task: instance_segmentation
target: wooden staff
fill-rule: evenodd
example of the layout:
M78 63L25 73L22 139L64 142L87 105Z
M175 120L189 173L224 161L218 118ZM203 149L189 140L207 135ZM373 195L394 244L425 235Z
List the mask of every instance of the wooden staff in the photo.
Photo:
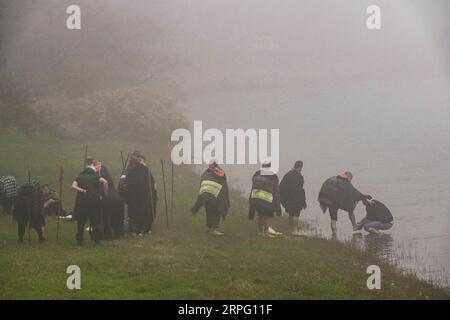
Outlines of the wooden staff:
M122 172L123 172L125 167L125 163L123 153L124 152L120 151L121 156L122 168L123 168Z
M83 166L83 171L84 169L85 168L87 164L88 151L88 147L86 144L85 149L84 157Z
M151 173L151 170L147 167L148 168L149 176L149 181L150 195L151 209L151 213L153 217L153 225L155 224L156 218L156 207L155 209L156 203L156 199L153 198L153 191L155 182L154 178ZM149 156L149 160L150 162L150 158Z
M29 197L29 207L28 214L29 212L28 230L28 241L30 244L31 240L31 223L33 206L33 202L32 196L33 192L31 184L31 175L30 168L28 168L28 183L30 192Z
M60 169L59 184L59 200L58 213L57 222L56 239L58 242L59 236L59 225L60 217L62 213L62 209L63 191L63 168L61 165Z
M163 187L164 193L165 207L166 219L167 229L169 229L169 224L168 209L167 200L166 187L165 178L164 163L162 159L160 160L161 162L162 171Z
M173 218L174 200L174 164L172 160L171 162L171 191L170 208L170 214L171 222L173 225Z

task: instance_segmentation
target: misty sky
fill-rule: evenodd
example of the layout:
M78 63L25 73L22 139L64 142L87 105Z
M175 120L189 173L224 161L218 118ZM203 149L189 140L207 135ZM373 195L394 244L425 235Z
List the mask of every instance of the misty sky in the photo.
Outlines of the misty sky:
M227 88L243 88L298 84L305 88L332 86L337 84L398 78L448 76L450 62L448 29L449 1L402 0L394 1L375 1L382 9L382 30L369 32L365 27L366 7L374 1L223 0L121 1L78 1L82 10L82 30L76 33L65 30L65 8L74 1L37 0L32 2L20 0L12 2L7 12L8 19L5 28L10 36L7 42L8 65L27 77L35 87L44 86L47 82L54 86L58 83L66 83L66 91L89 79L109 83L114 76L121 80L122 85L145 81L163 70L182 84L188 94L197 90L223 90Z

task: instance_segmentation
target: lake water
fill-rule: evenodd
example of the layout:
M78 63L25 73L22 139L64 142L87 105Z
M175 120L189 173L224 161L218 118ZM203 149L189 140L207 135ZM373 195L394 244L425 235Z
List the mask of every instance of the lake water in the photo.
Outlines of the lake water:
M187 99L184 105L185 113L190 121L202 120L204 131L208 128L275 128L280 129L280 177L289 170L295 160L303 160L308 209L302 212L301 219L313 227L308 233L325 237L330 237L329 216L321 212L317 199L319 189L325 179L346 170L352 171L354 175L353 183L361 192L370 194L386 204L393 213L395 221L394 228L383 235L354 235L346 213L341 213L338 218L338 238L395 264L404 272L413 272L421 278L450 289L450 93L449 79L440 79L400 80L374 85L370 83L351 86L336 85L323 91L313 87L303 86L262 90L228 91L196 95ZM249 192L252 173L258 168L254 165L225 165L231 186ZM355 212L358 220L364 216L364 208L360 203Z

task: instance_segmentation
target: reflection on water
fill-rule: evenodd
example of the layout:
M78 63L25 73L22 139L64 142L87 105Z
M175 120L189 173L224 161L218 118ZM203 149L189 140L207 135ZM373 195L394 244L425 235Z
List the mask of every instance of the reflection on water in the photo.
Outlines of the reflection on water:
M391 262L393 254L393 239L391 234L368 234L364 235L361 233L355 233L352 237L351 242L354 246L364 250L370 254L381 259L382 260Z

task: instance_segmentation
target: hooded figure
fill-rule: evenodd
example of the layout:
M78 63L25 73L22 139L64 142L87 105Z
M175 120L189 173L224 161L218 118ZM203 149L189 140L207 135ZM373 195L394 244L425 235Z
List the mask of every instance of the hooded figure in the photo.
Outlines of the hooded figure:
M268 222L274 215L275 212L279 216L281 216L281 212L279 188L279 178L271 169L271 164L267 162L262 165L261 170L256 171L252 179L252 187L249 199L249 219L254 220L255 211L258 215L258 226L260 234L264 236L272 237L281 233L277 232L271 228Z
M141 154L137 152L134 152L130 161L130 165L127 169L126 176L126 183L128 190L128 200L129 230L133 233L141 235L151 233L154 220L156 217L156 211L157 193L155 180L145 161L145 157Z
M108 181L108 187L107 192L103 192L102 197L102 205L101 209L102 213L101 217L101 221L103 228L103 239L120 238L124 236L124 204L119 194L116 189L112 178L107 167L99 161L95 161L97 171L101 177Z
M14 218L18 223L18 229L19 243L23 242L23 238L27 224L37 232L40 242L44 242L46 240L43 235L43 229L45 225L45 220L43 215L42 192L39 182L35 181L32 181L23 185L19 189L17 202L13 212Z
M291 229L291 234L295 236L299 236L300 232L298 223L301 210L306 209L306 199L304 187L304 179L301 173L303 166L303 161L296 161L293 169L286 173L280 183L280 197L281 203L289 215L289 222Z
M216 162L212 161L208 168L203 173L201 177L200 186L196 202L191 211L194 215L203 206L205 206L206 216L206 225L211 233L219 236L224 234L218 230L221 218L225 219L230 205L228 185L226 176L224 170L220 168Z
M368 195L364 195L354 187L351 183L353 176L351 172L346 172L342 174L328 179L323 184L319 193L318 201L324 213L329 210L331 221L331 228L334 238L337 234L337 228L336 224L337 220L337 214L339 209L348 212L349 218L355 231L357 230L357 226L355 216L353 212L357 204L360 200L372 198Z

